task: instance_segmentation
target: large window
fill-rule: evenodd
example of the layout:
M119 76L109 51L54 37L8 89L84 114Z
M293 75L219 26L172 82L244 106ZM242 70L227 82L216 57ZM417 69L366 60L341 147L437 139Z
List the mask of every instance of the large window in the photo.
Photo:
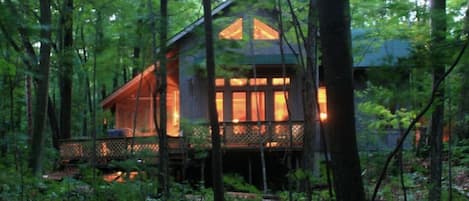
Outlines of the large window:
M241 122L250 121L284 121L288 120L288 113L285 96L289 94L282 89L289 89L290 78L268 77L260 77L258 78L236 78L226 79L220 78L216 80L217 86L216 100L217 106L217 111L219 115L219 121Z
M275 91L274 94L274 120L277 121L284 121L288 120L288 113L287 102L286 100L288 96L288 94L287 92L279 91Z
M216 105L218 116L218 121L223 121L224 117L223 114L223 93L221 92L217 92L216 95Z
M246 92L233 92L232 95L232 121L235 122L240 122L245 121L247 120L246 115L247 117L246 108Z
M265 112L266 114L265 107L265 92L261 91L263 92L251 92L251 98L250 100L251 104L250 110L251 108L251 113L250 111L252 121L265 121Z

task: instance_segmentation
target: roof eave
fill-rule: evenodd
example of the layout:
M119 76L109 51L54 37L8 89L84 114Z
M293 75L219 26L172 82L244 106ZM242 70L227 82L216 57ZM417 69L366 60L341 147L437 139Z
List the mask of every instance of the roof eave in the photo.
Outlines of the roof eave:
M149 74L153 73L154 69L154 65L152 65L149 67L138 76L136 76L131 80L108 96L103 100L101 101L100 106L104 108L108 108L112 106L116 99L118 99L120 95L133 86L138 84L139 83L141 79L145 79Z

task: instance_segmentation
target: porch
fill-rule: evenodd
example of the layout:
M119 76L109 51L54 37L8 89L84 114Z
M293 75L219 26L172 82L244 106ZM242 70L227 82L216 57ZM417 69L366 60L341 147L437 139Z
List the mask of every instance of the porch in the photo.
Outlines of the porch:
M94 145L92 139L75 139L65 140L60 142L60 159L65 162L78 161L95 161L95 165L105 165L113 160L123 160L133 158L152 164L157 164L158 146L158 140L156 136L147 136L145 137L106 137L96 139ZM277 150L294 149L298 150L302 148L304 131L302 121L282 122L276 122L267 121L263 122L241 122L243 123L223 122L220 123L220 132L222 139L222 148L226 151L235 150L258 149L262 146L267 149L272 150ZM210 149L211 145L211 137L209 133L209 126L195 126L190 128L191 132L188 134L183 132L181 137L168 137L168 145L170 158L179 158L184 155L187 151L195 148Z

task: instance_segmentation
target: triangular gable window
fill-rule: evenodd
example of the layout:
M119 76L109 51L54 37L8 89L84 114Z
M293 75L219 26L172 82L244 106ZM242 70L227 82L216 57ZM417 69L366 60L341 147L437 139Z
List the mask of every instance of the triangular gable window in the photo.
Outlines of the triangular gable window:
M279 39L279 35L278 31L277 31L268 25L261 21L255 18L253 20L253 28L252 26L253 32L252 30L254 40L275 40ZM222 39L235 40L239 40L243 39L243 18L239 18L236 20L231 24L222 30L219 34L219 38Z
M279 33L268 25L259 20L255 18L254 19L254 23L253 30L254 28L253 34L253 38L256 40L274 40L279 39Z
M222 39L237 40L241 40L243 36L243 20L242 18L238 18L236 21L224 29L219 33L219 38Z

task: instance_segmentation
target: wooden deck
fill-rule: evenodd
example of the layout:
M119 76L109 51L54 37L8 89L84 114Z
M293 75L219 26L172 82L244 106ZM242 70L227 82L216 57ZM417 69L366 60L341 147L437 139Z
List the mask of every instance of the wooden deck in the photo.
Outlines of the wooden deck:
M113 160L124 160L132 157L152 163L157 163L158 147L158 140L156 136L148 137L121 137L97 138L93 146L93 140L89 139L74 139L61 141L60 146L60 156L62 161L92 161L94 157L97 164L106 164ZM258 149L262 146L267 149L279 150L283 150L287 148L301 149L303 142L303 122L246 122L240 123L224 122L220 124L220 132L222 139L222 148L226 151L235 150ZM183 136L175 138L169 138L168 142L169 154L175 156L180 155L191 149L198 148L203 148L210 149L211 143L210 131L208 126L196 126L188 129L192 131L188 133L183 133ZM95 146L95 152L92 151Z

